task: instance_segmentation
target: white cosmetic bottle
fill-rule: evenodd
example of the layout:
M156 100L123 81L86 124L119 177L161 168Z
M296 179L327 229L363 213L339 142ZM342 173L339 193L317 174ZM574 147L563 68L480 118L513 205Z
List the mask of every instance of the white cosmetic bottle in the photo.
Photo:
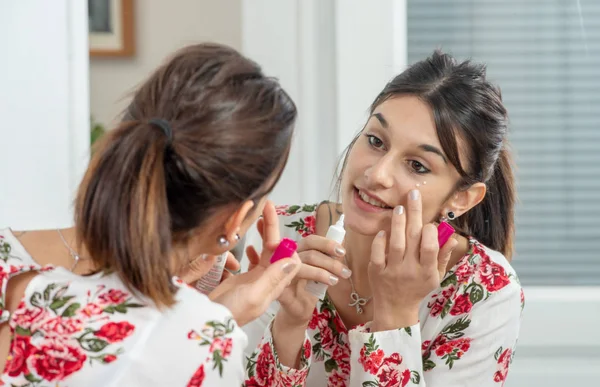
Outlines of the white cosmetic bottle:
M336 224L330 226L325 237L328 239L332 240L339 244L343 242L345 236L344 221L344 215L342 214ZM320 282L314 281L309 281L306 287L306 290L315 296L322 300L324 298L328 285Z
M207 295L213 290L220 284L225 265L227 260L228 252L225 252L217 257L214 264L207 274L206 274L200 279L196 283L196 288L203 294Z

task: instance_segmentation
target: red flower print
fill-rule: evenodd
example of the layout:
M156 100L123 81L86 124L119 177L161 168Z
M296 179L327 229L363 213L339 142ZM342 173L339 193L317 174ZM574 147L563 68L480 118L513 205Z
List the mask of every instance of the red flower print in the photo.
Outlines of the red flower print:
M193 340L200 340L201 338L201 337L195 330L191 330L187 335L188 339Z
M244 381L244 387L262 387L265 385L259 382L256 377L251 377L251 378Z
M338 333L347 333L347 330L338 314L336 314L333 316L333 320L335 328Z
M287 215L287 209L290 207L287 205L279 205L275 206L275 207L277 215Z
M39 328L45 332L46 337L51 338L55 338L66 339L74 334L83 331L83 323L81 319L75 317L69 318L61 317L59 316L46 321Z
M104 324L98 331L94 332L97 337L105 338L108 342L113 343L121 341L130 335L134 331L135 327L131 324L125 321L116 323L111 322Z
M430 308L430 314L433 318L439 316L442 312L445 306L456 289L454 285L453 285L445 289L443 289L441 293L435 294L432 296L432 300L428 303L427 307Z
M41 346L32 356L32 364L35 368L38 375L46 381L62 380L82 368L87 358L87 356L77 348L56 340L52 340Z
M304 230L302 233L302 237L306 237L315 233L316 231L316 220L315 216L311 215L304 218Z
M343 373L349 375L350 373L350 349L349 344L344 345L336 344L336 345L331 355L331 359L333 359L337 365L339 370Z
M426 351L428 349L430 344L431 344L431 341L429 340L427 340L422 343L422 351Z
M212 342L210 346L209 352L212 353L219 350L223 359L227 358L231 353L233 340L230 338L220 339L222 338L215 338Z
M265 343L263 346L262 351L260 351L256 364L256 376L263 384L267 386L271 385L274 376L273 374L275 363L274 357L269 343Z
M334 337L333 332L329 327L325 327L321 329L321 344L323 349L328 350L332 348L334 344Z
M116 305L124 303L127 299L128 298L128 294L120 290L116 289L110 289L109 291L99 296L100 301L101 301L106 304L114 304Z
M304 359L310 359L311 357L311 352L312 350L311 345L311 341L309 340L305 340L303 347L304 351L303 356L304 354Z
M497 360L498 365L498 369L494 375L494 381L498 383L505 381L507 377L512 355L512 349L507 347L500 355Z
M316 307L313 311L313 314L311 319L309 323L309 328L313 330L317 329L320 330L323 328L328 326L328 322L331 316L331 315L328 309L325 309L323 312L319 313Z
M465 314L471 311L473 305L470 299L469 294L461 294L455 299L454 304L451 310L450 309L450 314L454 316Z
M348 378L349 374L348 373L340 372L340 370L334 370L329 374L328 379L327 387L347 387L348 385Z
M440 357L450 354L456 350L456 357L460 358L463 354L469 350L470 346L471 338L460 338L453 340L449 341L439 346L435 351L436 355Z
M400 365L402 362L401 356L397 353L393 353L392 355L385 358L377 373L377 377L381 385L388 386L400 386L404 387L410 379L410 370L406 369L402 371Z
M466 261L459 266L458 266L454 272L455 275L459 284L468 282L468 281L473 275L475 271L475 266L471 264L467 261Z
M37 330L45 318L47 314L45 310L40 308L38 309L28 309L23 301L21 302L13 314L13 320L15 325L23 329L32 331L33 332Z
M204 365L200 365L200 366L196 371L188 383L186 387L201 387L205 377Z
M480 282L489 292L494 292L499 290L508 285L510 281L506 272L504 268L500 265L494 262L490 262L480 266L478 274Z
M104 355L103 362L107 364L112 362L116 360L118 358L114 355L110 354L105 356Z
M375 375L379 369L383 361L385 355L382 349L378 349L370 353L370 355L366 356L366 346L362 346L358 362L362 365L365 372L369 372L370 374Z
M18 376L22 373L26 375L30 373L29 372L26 362L31 352L35 348L30 345L30 336L24 336L16 335L13 341L12 340L10 351L5 368L5 372L9 374L9 376L14 377Z
M102 314L103 313L103 309L98 305L94 303L89 303L81 310L81 314L86 315L84 316L90 317Z

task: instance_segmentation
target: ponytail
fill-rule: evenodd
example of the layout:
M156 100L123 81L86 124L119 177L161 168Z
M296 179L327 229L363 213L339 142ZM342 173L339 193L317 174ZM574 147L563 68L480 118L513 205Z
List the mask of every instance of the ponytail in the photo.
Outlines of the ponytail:
M482 202L458 219L457 226L487 246L504 254L511 261L514 249L514 215L516 199L516 191L511 154L508 149L503 148L500 153L492 175L486 183L488 192Z
M173 267L170 257L172 239L167 195L164 163L167 150L167 136L151 124L129 121L107 134L96 150L78 191L75 208L75 221L78 241L83 244L95 266L106 273L115 272L130 290L151 299L158 307L171 306L174 302L175 287L171 282Z

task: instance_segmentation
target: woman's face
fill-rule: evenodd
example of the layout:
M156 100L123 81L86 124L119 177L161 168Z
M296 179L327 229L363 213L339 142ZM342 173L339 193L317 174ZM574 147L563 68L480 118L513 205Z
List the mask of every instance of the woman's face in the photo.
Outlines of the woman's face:
M387 100L379 105L374 111L350 152L342 178L341 191L346 226L363 235L374 235L380 230L389 231L392 209L400 204L406 207L408 193L416 188L421 192L423 207L423 222L437 221L441 215L452 210L447 204L460 177L454 166L447 160L437 135L431 109L416 96L402 96Z

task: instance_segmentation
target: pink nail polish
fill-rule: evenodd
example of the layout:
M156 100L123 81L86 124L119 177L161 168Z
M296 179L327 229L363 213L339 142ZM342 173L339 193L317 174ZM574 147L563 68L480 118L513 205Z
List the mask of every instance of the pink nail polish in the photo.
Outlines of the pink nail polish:
M297 244L294 240L287 238L283 238L270 259L271 264L276 262L281 259L286 258L290 258L294 253L297 249Z
M445 244L455 231L455 230L449 223L445 222L441 222L438 227L438 241L440 248Z

